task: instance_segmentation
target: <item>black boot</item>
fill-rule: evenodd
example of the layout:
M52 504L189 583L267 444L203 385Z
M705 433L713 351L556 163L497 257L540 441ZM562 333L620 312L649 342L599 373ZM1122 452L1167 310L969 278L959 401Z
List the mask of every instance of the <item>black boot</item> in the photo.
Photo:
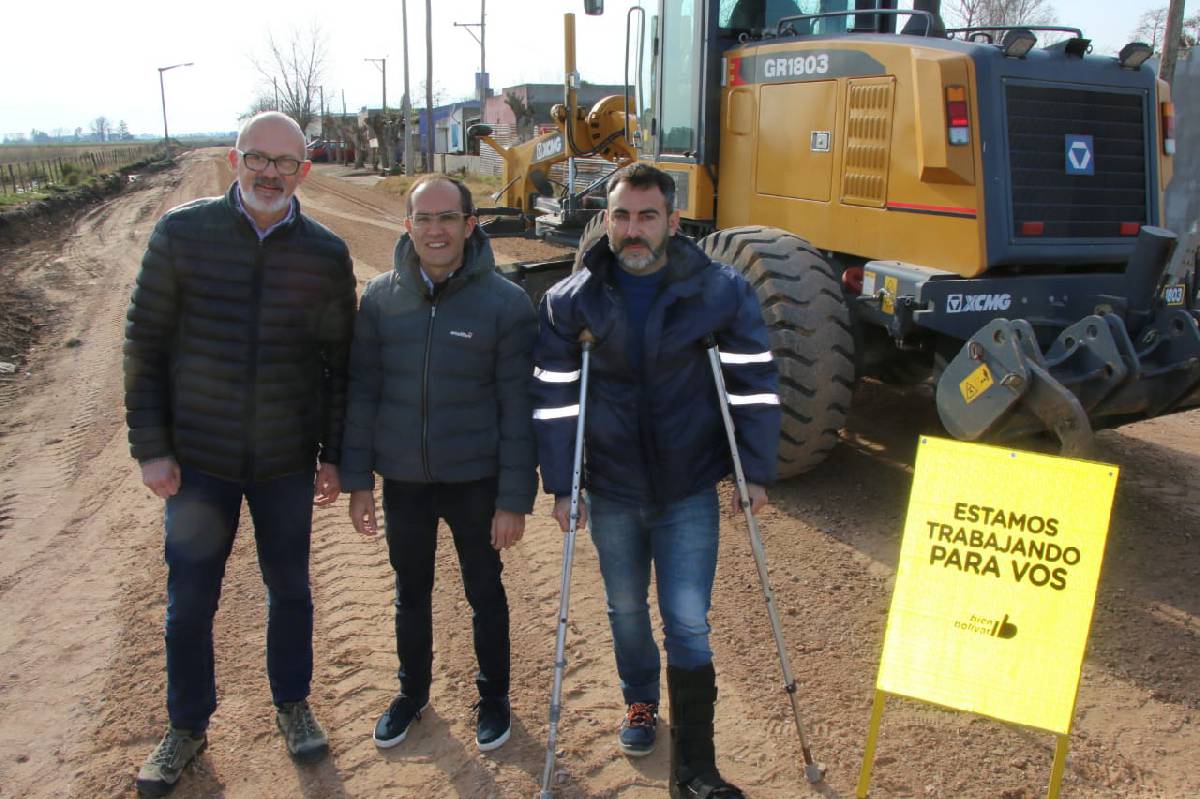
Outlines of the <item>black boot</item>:
M670 796L674 799L746 799L741 790L722 779L715 763L714 736L714 705L717 695L714 667L710 663L698 669L688 670L668 665L668 687L670 706L670 731L671 735L670 758Z

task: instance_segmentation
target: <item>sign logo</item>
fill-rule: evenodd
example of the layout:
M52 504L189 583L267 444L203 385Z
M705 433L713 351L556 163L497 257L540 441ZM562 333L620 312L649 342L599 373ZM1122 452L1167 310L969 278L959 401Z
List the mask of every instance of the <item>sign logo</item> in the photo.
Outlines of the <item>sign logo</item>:
M1095 170L1093 136L1087 135L1065 134L1065 170L1067 175L1095 175Z
M981 294L969 295L953 294L947 295L946 304L946 313L996 311L1004 311L1009 309L1011 305L1011 294Z
M955 621L954 628L960 631L1005 639L1011 639L1015 637L1018 631L1017 625L1009 621L1009 616L1006 612L1002 619L995 619L985 615L972 613L968 618Z
M1177 306L1184 304L1185 296L1185 286L1182 284L1175 284L1165 288L1163 294L1165 304Z
M564 141L561 134L557 134L551 138L540 142L536 145L535 150L534 161L539 162L555 155L561 154L564 150Z

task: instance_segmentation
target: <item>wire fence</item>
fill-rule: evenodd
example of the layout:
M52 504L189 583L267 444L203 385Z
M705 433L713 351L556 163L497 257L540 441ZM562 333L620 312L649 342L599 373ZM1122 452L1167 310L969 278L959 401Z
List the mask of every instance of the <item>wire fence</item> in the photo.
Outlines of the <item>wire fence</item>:
M90 175L116 171L122 167L147 159L162 148L160 143L124 147L107 147L96 150L55 157L7 162L0 161L0 194L10 194L14 195L45 190L53 186L68 187L77 185Z

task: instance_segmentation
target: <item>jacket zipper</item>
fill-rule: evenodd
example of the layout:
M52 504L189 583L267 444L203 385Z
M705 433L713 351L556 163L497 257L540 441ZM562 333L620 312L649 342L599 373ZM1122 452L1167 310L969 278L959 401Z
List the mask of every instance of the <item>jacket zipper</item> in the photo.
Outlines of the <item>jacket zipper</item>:
M244 461L245 479L252 482L255 478L254 429L255 401L257 374L258 341L261 316L261 300L263 291L265 254L265 241L260 239L256 257L251 304L252 309L249 343L249 376L244 415L245 454Z
M428 449L429 427L428 421L429 411L429 374L433 332L436 314L437 302L436 298L431 300L429 320L426 338L422 380L422 438L421 449L423 469L427 482L434 482L429 460Z

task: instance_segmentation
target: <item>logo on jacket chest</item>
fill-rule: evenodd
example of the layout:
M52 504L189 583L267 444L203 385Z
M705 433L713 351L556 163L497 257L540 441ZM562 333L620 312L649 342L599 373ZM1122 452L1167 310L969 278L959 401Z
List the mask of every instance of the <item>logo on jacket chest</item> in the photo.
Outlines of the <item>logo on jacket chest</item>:
M473 331L453 330L449 331L449 335L465 339L469 339L473 338Z

